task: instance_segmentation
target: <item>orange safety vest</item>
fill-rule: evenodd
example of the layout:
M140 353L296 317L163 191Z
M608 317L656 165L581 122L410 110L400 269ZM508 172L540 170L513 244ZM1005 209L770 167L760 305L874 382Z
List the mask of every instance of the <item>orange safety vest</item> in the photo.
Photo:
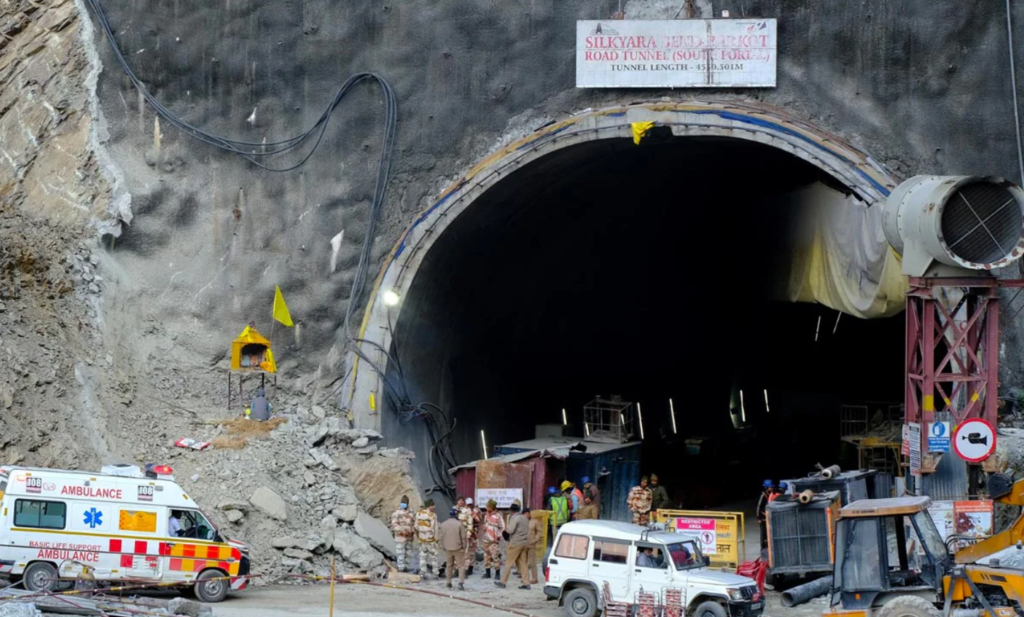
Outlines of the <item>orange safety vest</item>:
M772 502L782 495L784 493L778 492L774 492L769 495L768 500L769 503Z

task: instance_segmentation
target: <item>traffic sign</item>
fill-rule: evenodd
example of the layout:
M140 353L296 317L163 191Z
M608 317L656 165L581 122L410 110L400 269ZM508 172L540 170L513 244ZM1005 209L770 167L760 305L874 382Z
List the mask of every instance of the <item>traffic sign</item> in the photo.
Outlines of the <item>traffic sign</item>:
M929 423L928 444L928 448L930 452L949 452L950 448L950 439L951 435L950 426L950 422L935 422Z
M953 436L953 447L957 454L966 461L975 463L983 461L994 453L996 446L996 435L993 426L987 421L983 419L971 419L959 424Z

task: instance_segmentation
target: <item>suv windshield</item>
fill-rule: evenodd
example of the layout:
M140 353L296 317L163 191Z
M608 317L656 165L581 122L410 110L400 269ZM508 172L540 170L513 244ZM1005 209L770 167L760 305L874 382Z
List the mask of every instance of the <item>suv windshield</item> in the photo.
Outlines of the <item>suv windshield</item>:
M694 543L690 541L668 544L667 549L677 570L681 570L695 568L703 566L703 558L699 550Z

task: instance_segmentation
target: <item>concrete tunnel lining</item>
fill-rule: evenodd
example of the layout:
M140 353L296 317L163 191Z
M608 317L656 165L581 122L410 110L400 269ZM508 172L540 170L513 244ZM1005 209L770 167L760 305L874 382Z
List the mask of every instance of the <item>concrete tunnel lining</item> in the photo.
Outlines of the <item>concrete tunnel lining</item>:
M886 171L865 154L836 137L789 117L777 110L752 103L656 103L626 106L583 113L563 122L550 124L497 150L448 187L435 202L413 221L391 252L374 285L359 333L361 351L375 361L376 370L367 370L351 350L345 360L351 369L342 389L342 404L357 427L380 429L382 378L376 371L386 372L389 360L383 350L392 348L391 324L400 319L402 306L387 307L382 299L382 291L393 290L401 299L406 296L427 253L445 230L469 206L504 177L527 164L563 148L596 140L632 138L632 123L651 121L670 128L675 137L723 137L760 143L789 153L816 167L843 184L872 215L880 209L870 207L888 194L897 183ZM879 222L873 218L864 224L877 228L869 230L868 250L890 257ZM842 310L856 314L856 307L838 306ZM888 303L899 301L890 290ZM867 289L868 296L877 290Z

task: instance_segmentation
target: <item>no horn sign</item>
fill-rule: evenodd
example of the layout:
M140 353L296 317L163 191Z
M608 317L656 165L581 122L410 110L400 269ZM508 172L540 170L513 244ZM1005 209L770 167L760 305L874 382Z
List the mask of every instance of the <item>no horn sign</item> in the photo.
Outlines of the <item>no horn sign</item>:
M983 461L994 453L996 446L996 435L992 424L985 420L978 418L965 421L958 426L953 436L953 448L960 457L969 462L976 463Z
M928 441L928 448L930 452L949 452L950 448L951 437L950 422L934 422L929 424Z

